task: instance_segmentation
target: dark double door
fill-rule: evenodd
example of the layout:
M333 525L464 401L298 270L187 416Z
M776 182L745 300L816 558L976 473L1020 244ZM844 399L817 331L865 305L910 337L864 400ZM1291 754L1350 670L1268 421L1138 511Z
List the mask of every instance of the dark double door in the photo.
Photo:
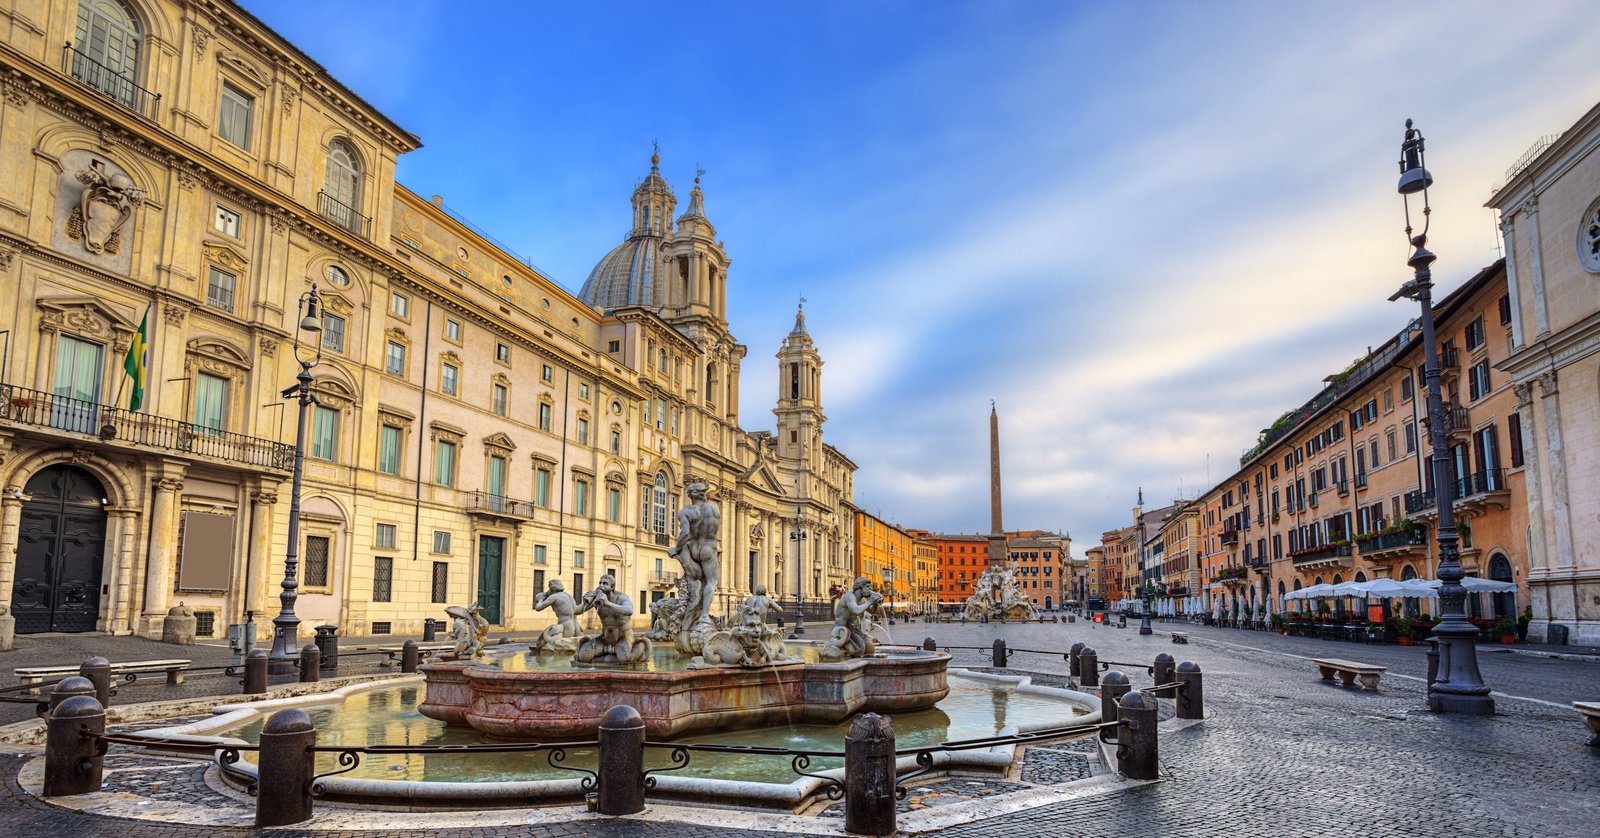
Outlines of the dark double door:
M32 477L24 491L32 497L21 508L12 608L18 634L49 632L79 632L95 630L99 612L106 515L103 509L103 490L99 482L82 469L64 465L51 467Z

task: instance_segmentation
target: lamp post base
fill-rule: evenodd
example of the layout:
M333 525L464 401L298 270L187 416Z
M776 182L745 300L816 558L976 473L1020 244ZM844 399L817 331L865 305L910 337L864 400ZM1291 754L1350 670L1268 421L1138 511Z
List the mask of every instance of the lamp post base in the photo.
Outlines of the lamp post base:
M274 642L269 656L268 673L275 676L297 674L300 655L297 650L298 620L292 625L286 626L281 624L276 627Z
M1495 715L1495 704L1493 698L1488 694L1440 692L1436 683L1434 691L1428 695L1428 708L1431 712L1467 715Z

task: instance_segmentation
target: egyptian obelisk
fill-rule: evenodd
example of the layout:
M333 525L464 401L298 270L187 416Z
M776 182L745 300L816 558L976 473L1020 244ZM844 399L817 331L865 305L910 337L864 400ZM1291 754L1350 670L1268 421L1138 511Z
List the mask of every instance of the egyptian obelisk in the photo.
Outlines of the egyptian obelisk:
M990 429L991 481L991 531L988 537L987 561L990 567L1002 567L1008 563L1008 550L1002 520L1001 477L999 434L997 413L992 400L991 405Z

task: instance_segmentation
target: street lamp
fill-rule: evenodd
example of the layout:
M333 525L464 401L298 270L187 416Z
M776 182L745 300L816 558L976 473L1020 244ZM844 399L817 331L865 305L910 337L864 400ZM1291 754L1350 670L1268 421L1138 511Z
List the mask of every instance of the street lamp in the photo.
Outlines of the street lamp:
M1147 574L1145 547L1145 525L1142 507L1142 486L1139 491L1137 524L1139 545L1139 565L1142 599L1141 606L1141 620L1139 630L1140 635L1153 635L1150 618L1151 602L1153 591L1153 585Z
M1437 514L1441 619L1433 634L1439 639L1439 661L1437 679L1429 689L1428 706L1431 711L1489 715L1494 713L1494 703L1479 671L1475 645L1477 630L1467 619L1453 506L1456 484L1450 476L1451 465L1448 452L1431 295L1432 284L1430 266L1437 258L1425 248L1431 210L1426 191L1434 180L1425 168L1424 138L1408 118L1402 144L1398 188L1405 206L1406 235L1414 251L1408 260L1415 276L1389 298L1391 302L1403 297L1420 302L1424 349L1424 375ZM1409 210L1409 195L1422 194L1422 231L1414 235Z
M320 362L322 355L320 296L314 282L309 290L300 297L296 312L301 314L295 336L294 355L301 368L296 384L282 391L282 397L297 399L299 406L286 550L280 612L274 619L275 635L269 659L269 672L276 675L293 674L299 661L298 628L300 621L293 609L297 598L301 501L308 407L317 401L311 390L313 378L309 370ZM302 334L309 339L311 346L302 345Z

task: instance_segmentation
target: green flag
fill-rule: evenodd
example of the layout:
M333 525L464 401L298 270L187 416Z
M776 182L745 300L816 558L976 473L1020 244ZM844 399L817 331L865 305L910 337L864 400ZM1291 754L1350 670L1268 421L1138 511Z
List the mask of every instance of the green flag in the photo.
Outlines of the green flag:
M125 359L124 370L132 379L133 388L130 397L128 407L129 411L137 411L142 407L147 379L148 349L147 332L149 311L148 307L138 331L134 337Z

